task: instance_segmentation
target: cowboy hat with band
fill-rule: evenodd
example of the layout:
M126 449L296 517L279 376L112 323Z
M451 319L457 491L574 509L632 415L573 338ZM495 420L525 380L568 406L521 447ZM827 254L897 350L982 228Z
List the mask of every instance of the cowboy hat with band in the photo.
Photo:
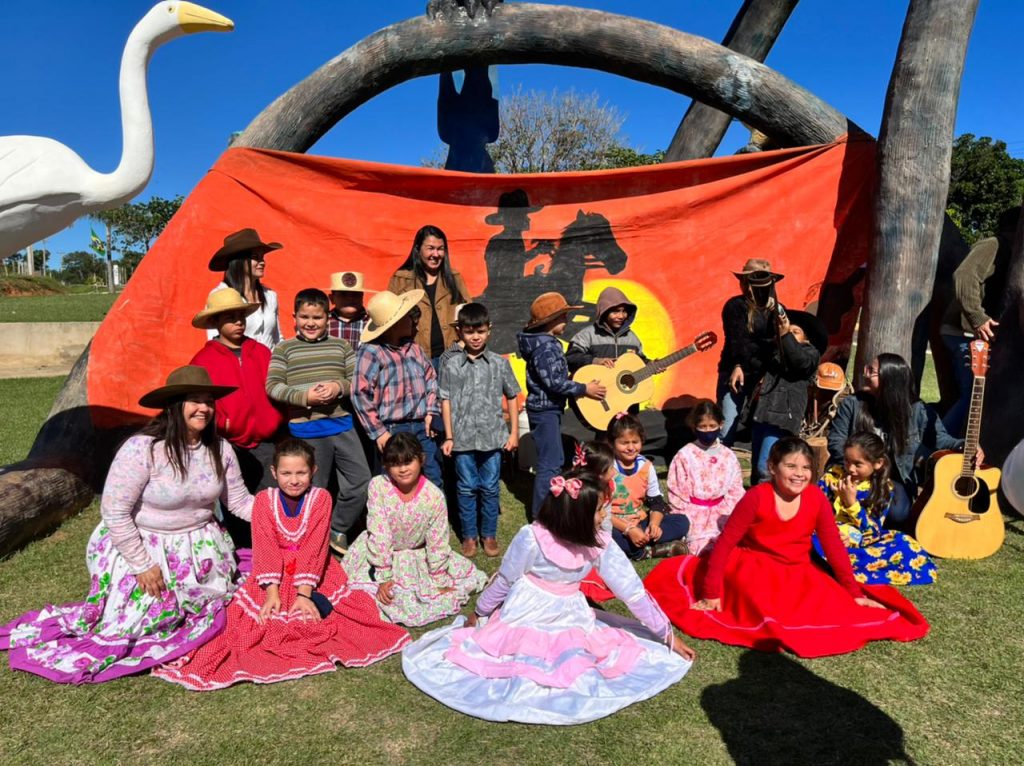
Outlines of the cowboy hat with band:
M367 303L366 310L370 320L361 335L360 342L365 343L375 340L411 311L424 297L426 293L423 289L414 289L399 295L387 290L378 292Z
M565 298L558 292L550 292L542 294L532 302L530 313L530 321L524 326L524 331L529 332L545 325L562 315L566 315L571 311L583 308L583 306L568 304Z
M247 317L259 309L261 304L246 302L239 292L232 288L222 288L213 292L208 296L205 308L196 314L192 321L192 326L201 329L207 329L214 326L213 318L221 314L232 312L242 312Z
M228 235L224 239L224 244L212 257L209 263L209 269L216 272L226 270L229 262L236 258L263 255L271 251L280 249L284 246L277 242L263 242L255 228L246 228Z
M215 399L221 398L235 391L237 387L212 384L208 371L203 367L195 365L187 365L175 369L167 376L165 384L147 393L140 398L139 405L143 407L158 409L162 408L172 401L178 399L182 399L191 394L207 393Z
M349 292L372 293L377 292L364 287L364 274L360 272L350 271L334 272L330 276L330 292Z
M770 262L765 259L759 259L753 258L747 260L743 268L740 272L733 272L734 276L743 281L752 287L767 287L783 279L784 275L772 271Z

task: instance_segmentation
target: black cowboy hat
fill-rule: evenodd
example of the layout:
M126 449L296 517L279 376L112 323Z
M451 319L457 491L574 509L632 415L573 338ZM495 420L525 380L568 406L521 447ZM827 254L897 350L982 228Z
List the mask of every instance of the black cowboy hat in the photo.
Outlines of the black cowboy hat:
M530 213L541 210L543 206L531 206L526 192L520 188L512 191L501 193L497 206L499 210L485 217L485 223L498 226L504 222L506 215L513 210L520 213Z
M213 255L209 263L209 270L214 271L224 271L231 260L243 255L256 254L263 254L283 247L280 243L274 242L264 243L255 229L251 228L246 228L235 232L225 237L223 246Z
M807 338L820 354L824 354L828 347L828 332L823 322L813 314L805 311L787 309L786 313L790 324L799 326L804 332Z

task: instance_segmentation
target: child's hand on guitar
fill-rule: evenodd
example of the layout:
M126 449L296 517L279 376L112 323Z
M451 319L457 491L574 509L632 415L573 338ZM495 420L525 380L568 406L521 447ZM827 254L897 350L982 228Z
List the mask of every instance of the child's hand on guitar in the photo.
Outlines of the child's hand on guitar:
M615 364L615 360L608 358L593 358L593 364L603 366L609 368L613 368Z
M984 464L985 454L982 448L979 443L976 450L974 461L974 467L976 468L980 467Z
M857 488L856 483L850 475L846 475L840 481L838 489L841 501L844 507L848 509L852 507L857 501Z
M597 380L593 380L586 384L586 396L591 399L602 400L605 398L607 391L606 387Z

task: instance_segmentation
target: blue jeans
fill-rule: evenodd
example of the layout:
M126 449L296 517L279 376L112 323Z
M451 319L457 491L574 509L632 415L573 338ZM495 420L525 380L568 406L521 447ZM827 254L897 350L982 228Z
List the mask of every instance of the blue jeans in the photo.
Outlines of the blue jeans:
M453 453L457 484L457 498L461 524L462 539L489 538L496 538L498 524L501 462L501 449L490 451L470 451ZM481 521L478 534L478 511Z
M535 480L531 506L529 510L529 520L533 521L549 493L551 479L561 473L564 463L564 454L561 435L561 411L550 410L537 412L528 411L527 415L537 454L537 463L535 471Z
M720 384L718 392L719 404L722 410L724 420L722 428L722 443L730 447L734 442L739 425L737 421L744 405L746 397L745 392L733 393L727 383Z
M688 533L690 522L684 514L665 514L661 522L662 536L656 543L670 542L683 539ZM613 529L612 538L629 558L635 560L642 556L643 548L635 546L627 536L618 530ZM645 530L649 527L649 517L637 525Z
M970 355L969 344L972 339L965 336L954 336L943 334L942 340L949 352L955 380L958 390L958 399L942 419L943 425L948 433L955 438L963 438L966 417L969 409L971 393L973 388L973 375L970 365Z
M768 459L771 448L779 439L791 433L774 425L755 422L752 426L751 460L753 468L751 478L751 485L761 482L770 480L768 468Z
M443 489L441 465L441 453L434 439L427 434L423 421L406 421L398 423L388 423L384 425L391 434L400 433L409 433L415 436L423 448L425 456L423 466L423 472L427 479L436 486Z

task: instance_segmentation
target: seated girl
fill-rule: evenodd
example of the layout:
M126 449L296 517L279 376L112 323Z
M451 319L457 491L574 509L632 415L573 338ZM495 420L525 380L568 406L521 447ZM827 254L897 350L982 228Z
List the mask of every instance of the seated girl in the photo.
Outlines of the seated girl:
M348 667L364 667L397 652L410 640L407 631L381 619L371 594L349 589L340 566L327 550L333 500L325 489L310 486L316 469L313 449L303 440L288 438L277 445L270 470L279 488L263 490L256 498L252 513L253 547L253 571L228 608L226 631L191 654L154 671L154 675L198 692L223 688L239 682L271 683L334 671L338 663Z
M253 499L245 488L233 450L215 431L215 400L235 390L232 386L214 386L204 368L186 365L171 372L165 385L140 398L140 406L162 410L141 432L127 439L118 451L108 473L101 502L101 520L87 544L86 559L92 585L85 600L28 613L0 628L0 649L11 649L10 666L62 683L98 683L139 672L181 656L210 640L224 629L224 610L236 586L237 569L233 543L213 516L217 500L243 520L250 520Z
M611 501L612 538L629 558L636 560L679 555L687 551L685 540L689 526L689 520L683 515L668 515L653 463L641 454L645 434L643 426L636 416L621 412L608 425L608 437L615 459L614 488Z
M884 524L892 502L893 486L889 476L890 467L885 442L876 434L860 432L847 439L844 449L844 464L831 466L818 484L834 508L840 538L846 547L855 578L861 583L903 585L933 584L937 575L935 565L915 539L905 533L885 529ZM820 541L815 537L815 548L824 556Z
M421 474L425 454L415 435L398 432L389 439L383 451L384 476L376 476L370 481L366 530L349 549L343 565L351 586L375 593L382 613L391 621L410 626L424 625L457 613L473 593L486 585L486 575L465 558L451 549L445 500L442 492Z
M592 476L577 477L555 477L535 522L520 529L506 552L497 575L480 597L469 620L457 619L453 625L431 631L403 650L403 669L408 679L422 691L456 710L486 720L565 725L578 724L604 717L626 706L651 697L680 680L688 672L695 654L675 636L667 619L645 590L630 562L603 528L608 486ZM645 628L627 619L593 611L579 590L579 582L594 567Z
M673 458L668 473L668 503L671 514L683 514L689 521L688 544L690 553L697 555L714 543L736 505L744 494L741 466L735 454L720 441L724 419L722 411L711 399L697 400L688 417L688 424L697 436L696 440L685 445Z
M924 637L930 626L912 604L889 585L863 585L855 579L826 498L812 482L812 454L809 446L797 437L783 437L772 447L767 464L771 480L749 490L737 505L712 551L699 557L685 556L660 563L645 580L645 585L675 624L690 635L766 651L788 650L804 658L852 652L869 641L884 639L909 641ZM828 574L813 562L811 538L816 532L835 574Z

